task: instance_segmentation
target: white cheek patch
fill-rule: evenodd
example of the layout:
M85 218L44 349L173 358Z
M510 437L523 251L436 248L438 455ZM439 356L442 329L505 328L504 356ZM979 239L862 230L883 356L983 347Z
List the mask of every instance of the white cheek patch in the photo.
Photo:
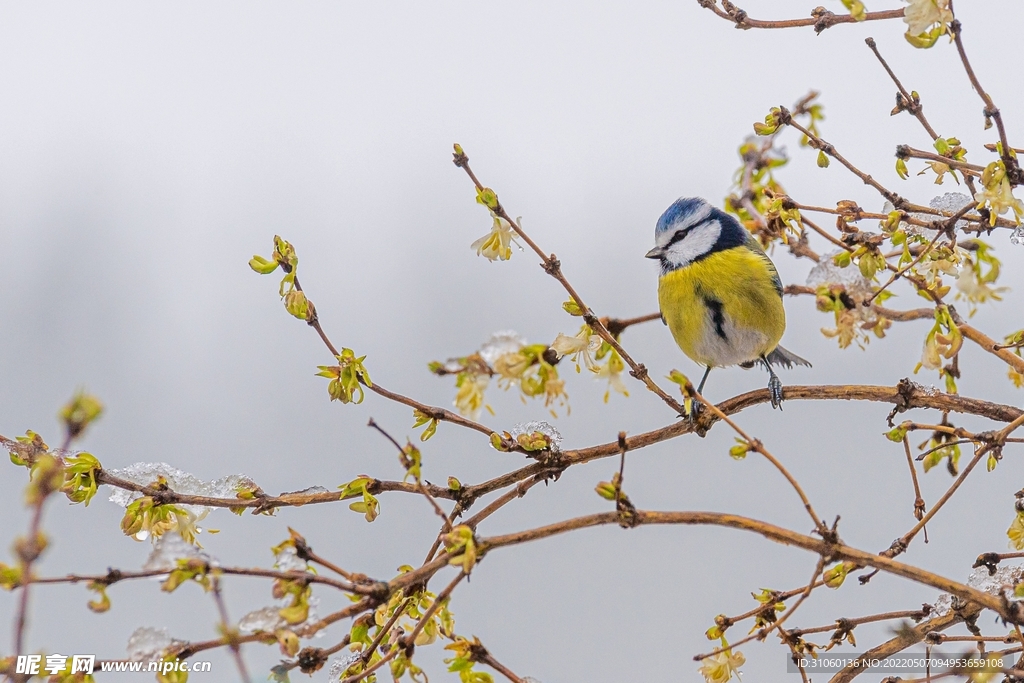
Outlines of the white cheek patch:
M709 204L705 204L688 216L684 221L680 221L673 225L671 230L667 230L659 234L656 239L656 246L665 247L677 231L681 229L685 229L699 224L707 219L711 213L713 207Z
M721 235L722 227L718 220L713 220L705 223L692 230L681 240L669 246L666 250L663 258L675 268L685 266L711 251Z

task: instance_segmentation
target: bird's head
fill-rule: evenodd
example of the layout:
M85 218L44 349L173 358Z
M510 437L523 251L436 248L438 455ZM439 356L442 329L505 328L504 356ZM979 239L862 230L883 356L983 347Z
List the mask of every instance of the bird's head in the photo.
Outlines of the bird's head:
M747 237L747 233L733 217L714 207L703 198L695 197L689 198L685 197L677 200L659 218L655 232L655 247L647 253L645 257L660 260L663 274L687 265L715 252L742 245Z

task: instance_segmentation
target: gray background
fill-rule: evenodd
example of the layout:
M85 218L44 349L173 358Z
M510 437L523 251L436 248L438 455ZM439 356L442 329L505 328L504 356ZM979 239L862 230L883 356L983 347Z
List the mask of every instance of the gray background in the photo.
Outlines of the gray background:
M359 474L401 478L393 448L364 426L370 415L400 438L412 434L410 411L371 396L360 407L331 404L314 366L331 360L313 332L281 310L275 277L258 277L245 264L253 253L269 254L275 232L297 245L303 281L334 341L364 354L375 381L437 405L451 404L452 381L430 376L426 362L471 351L494 330L513 328L535 343L577 328L559 307L566 296L527 252L495 265L473 255L468 245L490 227L466 177L449 163L452 141L464 144L478 172L543 247L560 255L566 274L598 313L627 316L656 310L656 266L643 258L659 213L681 193L721 200L730 187L738 145L772 105L792 103L812 87L823 91L825 137L878 178L920 201L957 187L921 177L900 184L893 170L893 148L902 141L927 149L929 141L910 116L888 117L895 90L862 41L872 34L908 86L918 90L939 133L959 136L977 161L985 141L980 105L946 41L927 52L906 45L901 22L782 32L739 32L689 0L642 3L6 2L0 8L0 238L3 254L0 432L12 437L30 428L59 443L55 411L79 385L102 397L108 411L82 444L108 467L164 460L204 478L245 472L270 492L340 484ZM702 634L716 614L749 610L749 591L806 584L816 558L739 532L697 528L604 528L493 553L452 600L459 634L476 634L512 670L545 681L700 680L690 656L710 649ZM888 406L793 402L781 413L760 405L739 419L797 474L823 516L842 515L842 538L859 548L880 550L911 526L912 493L902 449L881 437ZM322 553L348 568L383 577L422 557L438 524L423 500L385 494L380 518L371 526L341 504L280 511L273 519L214 512L204 546L226 564L269 566L270 550L294 526ZM642 508L732 511L808 531L798 500L765 461L727 457L733 435L720 425L705 439L688 436L631 455L626 490ZM175 637L196 640L214 636L215 606L191 584L168 597L152 581L115 585L109 613L92 615L82 585L34 590L30 643L37 651L120 656L137 625L167 626ZM997 470L976 473L905 559L964 580L976 554L1003 549L1021 473L1016 447ZM887 339L843 351L817 331L832 322L807 297L787 301L790 323L784 343L815 364L783 375L787 383L885 383L912 373L928 322L895 324ZM88 509L51 502L44 523L54 542L39 567L41 574L140 567L150 547L120 535L120 510L100 495ZM573 416L556 421L568 448L611 440L620 429L634 434L672 421L664 406L633 382L631 398L602 403L603 385L568 371ZM970 55L1020 145L1024 113L1017 75L995 39L998 27L1024 21L1020 3L1006 1L959 5ZM488 536L609 508L592 490L616 468L608 459L578 468L493 517L480 531ZM881 575L869 584L818 594L790 624L809 626L886 609L914 608L936 592ZM426 478L474 482L522 464L520 456L497 454L478 436L444 424L424 449ZM787 134L793 164L779 176L791 194L812 204L854 199L877 211L882 200L834 164L825 171ZM977 324L999 336L1019 328L1022 247L1012 247L1005 229L991 238L1014 293L976 315ZM963 393L1020 405L1002 364L969 344L961 357ZM628 330L623 343L660 378L673 368L697 375L661 324ZM26 528L24 472L8 466L1 480L5 546ZM269 603L269 583L241 577L224 582L233 617ZM545 416L542 406L490 389L496 429ZM715 400L765 384L763 372L716 371L707 392ZM747 671L780 678L785 654L772 645L746 645ZM747 7L756 16L803 16L807 3L781 2ZM256 680L278 659L276 647L245 647ZM0 593L0 653L9 653L13 595ZM784 281L802 283L810 264L775 253ZM941 467L922 478L929 505L951 481ZM444 681L441 646L419 649L417 660ZM231 660L217 652L213 672L193 680L234 680ZM901 288L893 307L916 307L920 299ZM314 644L331 645L345 633L346 621ZM344 600L320 589L325 614ZM874 642L863 626L857 642Z

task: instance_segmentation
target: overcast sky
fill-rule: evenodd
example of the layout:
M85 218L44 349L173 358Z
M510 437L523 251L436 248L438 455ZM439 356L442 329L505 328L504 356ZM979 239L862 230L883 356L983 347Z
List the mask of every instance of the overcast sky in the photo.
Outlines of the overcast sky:
M981 106L945 39L929 52L909 47L901 21L784 32L739 31L689 0L641 3L41 2L0 4L0 241L5 258L0 301L0 433L12 438L30 428L59 443L56 409L80 386L102 398L107 411L82 444L110 468L163 460L205 479L244 472L272 494L319 484L331 488L362 473L393 479L403 475L391 446L364 426L371 416L398 438L414 435L410 411L372 395L360 406L332 404L314 366L331 361L314 332L283 312L275 278L254 275L245 263L280 233L297 247L303 282L334 342L363 353L375 381L438 406L452 403L453 381L428 374L426 362L472 351L495 330L513 329L535 343L578 328L560 308L564 293L527 252L490 264L468 247L491 223L465 175L451 164L451 144L461 142L479 174L543 248L560 256L565 273L596 312L624 317L656 311L656 264L644 259L658 215L679 195L702 195L720 204L739 163L735 149L769 109L820 89L826 139L883 182L920 202L957 187L923 177L899 182L893 167L895 144L928 148L929 141L912 117L890 117L895 89L862 41L871 34L943 135L957 135L975 158L995 133L982 131ZM716 614L747 611L752 591L805 584L817 558L740 532L699 528L602 528L492 553L451 601L459 634L476 635L513 671L545 682L700 679L691 656L710 648L703 635ZM865 550L881 550L911 526L913 497L902 449L882 438L889 406L790 403L782 413L760 405L740 417L798 475L823 517L841 515L843 540ZM225 565L270 566L270 548L297 528L318 552L350 569L385 578L423 558L438 521L419 497L383 495L381 517L371 525L341 504L282 510L273 518L213 513L206 522L224 531L201 541ZM642 509L735 511L808 532L800 503L766 462L728 458L733 436L720 424L707 438L683 437L630 455L625 488ZM192 584L168 597L153 581L113 586L111 611L93 615L83 585L33 590L30 646L36 651L120 656L137 626L165 627L185 641L215 637L216 606ZM1010 448L998 470L973 476L904 559L963 581L979 552L1004 550L1022 467ZM832 322L807 297L789 300L786 346L815 364L782 374L784 383L894 383L914 370L928 322L896 323L886 339L841 351L818 331ZM118 509L103 490L88 509L53 500L44 519L52 544L39 566L40 575L139 568L150 548L121 535ZM603 384L567 371L573 416L555 422L570 449L669 424L674 416L638 385L602 404ZM958 4L973 65L1004 113L1011 141L1024 140L1024 103L1017 66L993 36L1024 18L1018 1ZM494 516L479 531L489 536L610 508L592 490L617 467L605 459L570 471ZM522 456L495 453L480 436L443 424L423 452L427 480L475 482L522 465ZM914 609L936 592L881 575L868 584L816 595L791 625L811 626L884 609ZM824 206L849 198L880 211L883 200L835 164L824 170L790 133L782 138L794 160L779 179L800 201ZM976 314L977 325L997 336L1021 328L1024 246L1012 246L1004 229L990 238L1013 292ZM661 324L626 331L622 343L660 379L673 368L697 375ZM1000 362L969 345L961 356L962 393L1019 405ZM26 528L23 472L10 467L0 481L5 547ZM234 577L224 583L233 618L270 603L269 582ZM495 429L546 416L543 406L490 389ZM762 371L713 372L707 394L716 401L766 384ZM786 656L774 642L743 648L753 677L778 679ZM809 2L764 2L746 7L756 17L804 16ZM243 650L257 681L279 658L276 648L252 645ZM775 257L785 282L803 284L810 265L778 250ZM417 662L444 681L441 646L417 650ZM940 467L922 478L929 504L951 481ZM236 680L230 659L217 652L210 680ZM323 614L345 605L344 599L318 589ZM348 630L342 621L313 644L331 646ZM0 654L10 653L10 618L0 619ZM920 299L901 288L893 307L915 308ZM13 596L0 593L0 615L13 615Z

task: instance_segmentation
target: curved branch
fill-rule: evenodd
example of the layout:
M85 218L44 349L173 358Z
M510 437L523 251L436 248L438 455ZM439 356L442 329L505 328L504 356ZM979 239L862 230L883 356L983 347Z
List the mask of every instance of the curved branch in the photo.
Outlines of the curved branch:
M793 385L784 387L784 400L834 400L869 401L893 404L899 412L922 408L976 415L1001 422L1011 422L1024 413L1020 408L954 394L947 394L904 379L897 386L853 385ZM565 451L545 463L537 462L457 492L431 484L423 483L433 496L444 499L473 501L484 495L518 483L531 476L557 472L573 465L619 454L618 440L593 446ZM98 482L151 496L163 503L191 504L212 507L236 507L265 509L331 502L342 500L338 492L285 494L248 500L186 495L169 490L159 490L122 479L101 470L97 475ZM628 450L636 450L692 432L703 434L718 420L713 414L705 413L694 424L683 419L662 428L628 437L626 441ZM728 399L716 405L726 415L732 415L752 406L769 402L768 389L758 389ZM374 480L370 488L371 492L398 491L422 495L418 486L401 482Z
M746 29L754 28L763 29L777 29L813 26L818 34L836 24L851 23L857 23L857 19L848 14L837 15L829 11L819 8L813 11L811 17L798 19L782 20L761 20L750 18L745 11L735 6L728 0L723 0L722 4L724 9L718 7L717 0L697 0L701 6L712 11L721 18L734 22L737 28ZM904 8L865 13L864 21L895 19L904 17Z
M964 321L952 306L947 306L951 316L963 336L977 344L987 351L993 354L1015 369L1019 373L1024 373L1024 359L1011 352L994 340Z
M860 657L856 658L856 663L846 667L831 678L829 683L848 683L861 673L865 673L865 667L858 664L874 660L882 660L906 649L922 641L929 633L942 631L967 620L977 617L982 609L976 604L969 603L966 607L958 612L951 611L946 614L923 622L911 628L900 630L896 636L888 641L867 651Z
M731 514L697 511L664 512L656 511L637 511L637 524L713 525L751 531L777 543L798 547L818 554L830 561L849 561L861 566L871 566L884 572L935 588L992 610L1011 623L1024 622L1024 617L1013 604L995 596L919 568L872 553L789 530L758 520ZM571 519L546 526L514 533L480 539L479 546L483 551L541 539L582 528L619 523L618 512L606 512Z

